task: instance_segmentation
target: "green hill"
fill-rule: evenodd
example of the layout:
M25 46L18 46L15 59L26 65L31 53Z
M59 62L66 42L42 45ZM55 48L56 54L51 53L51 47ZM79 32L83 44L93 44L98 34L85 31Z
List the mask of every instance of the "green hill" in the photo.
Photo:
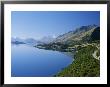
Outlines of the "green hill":
M62 35L60 35L53 41L47 44L39 44L36 46L34 46L40 49L53 50L54 50L62 52L70 52L75 55L74 57L74 61L67 67L61 71L56 75L54 76L70 77L68 76L77 77L95 77L100 76L100 42L99 44L100 40L100 27L95 25L89 25L87 26L82 26L79 28L78 28L74 31L70 31Z

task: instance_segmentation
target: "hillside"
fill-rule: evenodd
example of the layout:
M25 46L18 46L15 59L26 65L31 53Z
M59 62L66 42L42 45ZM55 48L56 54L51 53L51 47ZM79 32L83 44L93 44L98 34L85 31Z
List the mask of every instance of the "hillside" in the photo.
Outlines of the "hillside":
M47 44L39 44L36 46L35 47L41 48L49 50L49 49L52 50L65 51L69 50L67 51L70 51L76 47L76 46L84 44L91 43L95 41L98 41L100 38L100 27L99 27L95 25L90 25L86 26L83 26L79 28L78 27L75 31L71 31L65 34L61 35L60 35L53 41Z
M58 36L54 41L54 43L60 42L61 43L68 43L69 44L70 43L71 44L75 42L84 42L84 41L88 42L91 40L89 39L93 37L90 37L94 30L94 33L96 29L97 31L97 28L100 28L96 25L89 25L87 26L81 26L81 27L76 29L75 31L71 31L65 34ZM101 31L97 32L97 33L101 33L99 32Z
M48 44L39 44L34 47L36 47L40 49L51 50L53 50L63 52L71 52L69 53L74 54L74 61L69 66L65 68L56 75L53 76L70 77L96 77L100 76L100 42L99 44L100 40L100 27L95 25L89 25L87 26L83 26L79 28L78 27L75 31L71 31L65 34L59 36L52 42Z
M87 46L79 49L78 50L75 54L74 56L75 58L73 62L67 67L61 71L56 75L54 76L65 77L69 77L67 76L72 77L70 76L75 77L99 77L100 75L100 61L96 59L92 56L91 55L97 48L94 46Z

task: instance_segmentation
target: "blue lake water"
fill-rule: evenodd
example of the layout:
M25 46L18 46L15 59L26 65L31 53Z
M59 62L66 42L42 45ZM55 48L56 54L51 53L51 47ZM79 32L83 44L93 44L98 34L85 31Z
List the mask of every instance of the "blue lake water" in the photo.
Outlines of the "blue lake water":
M53 51L41 49L36 48L28 45L22 44L18 45L12 45L11 56L12 60L11 58L11 76L14 77L49 77L53 76L59 72L61 70L66 67L70 64L72 63L73 59L73 58L62 53L57 51Z

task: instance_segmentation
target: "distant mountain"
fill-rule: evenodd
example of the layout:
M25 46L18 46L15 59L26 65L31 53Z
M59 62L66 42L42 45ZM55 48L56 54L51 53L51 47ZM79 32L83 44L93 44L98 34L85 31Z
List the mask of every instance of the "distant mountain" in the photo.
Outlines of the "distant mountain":
M84 41L89 41L92 40L92 38L97 36L93 36L96 35L96 33L95 32L97 32L97 35L98 35L97 37L99 36L100 37L100 35L98 35L98 33L100 34L100 27L98 27L97 25L88 25L88 26L82 26L74 30L74 31L70 31L68 33L66 33L57 37L56 39L54 40L53 43L57 43L60 42L60 43L71 43L71 44L75 42L78 42L81 41L84 42ZM94 32L94 34L91 36L92 33ZM98 38L97 39L98 39Z
M24 40L25 43L29 45L33 45L37 44L37 40L36 40L32 38L28 38Z
M100 39L100 27L96 25L90 25L86 26L82 26L73 31L70 31L64 34L59 36L52 41L52 42L44 44L39 44L34 47L37 47L42 49L55 50L66 51L67 50L75 46L75 45L79 46L78 45L91 43L96 42L98 42Z
M11 41L13 44L19 43L18 44L22 43L20 44L24 43L30 45L36 45L37 44L37 40L36 40L32 38L23 39L16 37L18 38L13 38L12 36Z
M39 45L46 45L44 44L50 45L55 44L53 45L57 44L56 45L60 44L61 46L63 43L64 48L66 45L72 46L78 44L80 44L90 42L97 40L100 40L100 27L96 25L90 25L86 26L82 26L78 28L74 29L76 30L70 31L62 35L60 35L57 37L56 38L52 36L46 36L40 39L41 40L36 40L32 38L23 39L17 38L12 38L12 43L23 43L34 46Z
M46 36L42 38L39 40L39 42L47 44L54 41L55 39L55 37L51 36Z
M11 42L15 42L16 41L20 42L24 42L24 40L20 38L16 37L12 37L11 40Z
M17 38L19 37L13 38L12 36L11 41L12 44L18 44L16 45L20 44L24 44L26 43L22 40L24 39Z
M24 42L14 41L10 43L14 44L18 44L16 45L21 44L26 44Z
M54 40L53 37L48 36L46 37L41 38L43 39L38 40L31 38L22 39L17 37L16 38L12 37L11 40L12 43L15 44L21 44L19 43L23 44L23 43L33 46L39 44L43 44L51 42Z

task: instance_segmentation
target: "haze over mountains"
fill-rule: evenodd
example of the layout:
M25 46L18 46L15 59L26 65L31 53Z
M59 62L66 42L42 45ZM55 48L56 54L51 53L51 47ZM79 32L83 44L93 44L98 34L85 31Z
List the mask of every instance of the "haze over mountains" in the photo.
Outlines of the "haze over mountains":
M68 43L70 41L80 41L85 39L86 40L90 40L90 36L94 30L99 30L99 33L97 31L97 34L101 34L100 33L100 28L96 25L95 24L93 25L82 26L78 28L73 31L70 31L64 34L57 37L54 41L55 43L59 42L64 43ZM101 35L99 35L99 36L100 36Z
M74 58L74 61L67 67L62 70L56 75L54 76L59 76L63 77L68 76L77 77L81 76L80 77L84 76L85 77L95 77L100 76L100 44L100 27L96 25L89 25L85 26L82 26L78 28L74 29L73 30L58 36L59 37L46 36L40 39L41 40L36 40L32 38L23 39L17 38L12 38L12 43L17 44L27 44L38 49L43 49L43 51L48 50L62 52Z
M55 38L51 36L46 36L44 37L39 40L37 40L33 38L28 38L24 39L17 37L16 38L12 37L11 42L14 44L24 44L33 45L33 46L37 44L45 44L43 43L47 44L53 41Z
M46 44L47 43L41 44L36 44L35 47L42 49L52 50L63 51L70 50L71 47L71 50L75 50L73 49L78 46L82 46L82 44L86 44L85 45L94 43L95 42L100 43L98 42L100 39L100 27L96 25L88 25L86 26L82 26L73 31L70 31L62 35L60 35L51 42Z
M18 37L14 38L12 36L12 41L10 42L17 44L25 44L34 45L32 46L39 44L43 44L56 43L60 42L61 43L72 44L78 42L78 43L81 42L86 42L97 39L97 40L100 39L100 27L94 24L92 25L82 26L78 28L74 29L76 30L70 31L62 35L60 35L57 37L56 38L52 36L47 36L49 35L42 37L44 38L42 38L38 40L34 39L35 38L30 38L22 39Z

